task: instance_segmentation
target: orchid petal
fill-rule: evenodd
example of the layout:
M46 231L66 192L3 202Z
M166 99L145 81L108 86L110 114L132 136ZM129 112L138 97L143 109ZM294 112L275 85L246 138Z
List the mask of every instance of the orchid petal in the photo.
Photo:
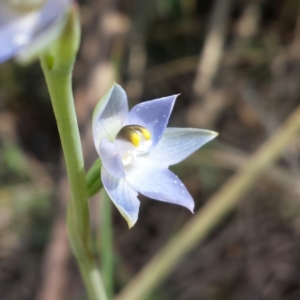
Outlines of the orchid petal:
M134 225L138 218L138 214L139 210L140 202L137 197L137 193L127 182L125 178L117 178L113 176L102 166L101 175L102 181L105 188L108 194L115 205L127 222L130 229Z
M191 196L179 178L172 172L166 168L162 168L158 165L154 165L151 161L144 157L137 157L134 165L131 170L128 171L126 175L126 179L133 188L142 194L148 197L162 201L176 204L181 205L187 208L193 212L194 206L194 202Z
M106 140L107 139L103 138L100 143L99 154L103 165L111 175L120 178L125 176L123 164L121 158L118 153L117 153L115 144Z
M114 84L110 90L101 98L94 111L93 118L93 128L94 142L97 150L99 148L100 142L103 137L107 138L109 141L113 141L116 135L121 128L124 121L128 112L127 96L124 90L118 84Z
M190 155L202 146L217 136L218 134L215 132L207 130L190 128L166 128L163 136L155 148L149 153L148 158L154 162L154 161L166 167L177 163L181 161Z
M30 13L21 13L4 3L0 3L0 63L12 57L22 51L23 60L28 57L32 56L37 52L42 50L54 39L58 36L66 20L66 12L72 1L70 0L48 0L43 7Z
M167 124L172 110L176 99L178 95L171 96L144 102L136 105L129 113L123 125L139 125L144 127L149 130L152 136L152 148L156 145L162 136Z

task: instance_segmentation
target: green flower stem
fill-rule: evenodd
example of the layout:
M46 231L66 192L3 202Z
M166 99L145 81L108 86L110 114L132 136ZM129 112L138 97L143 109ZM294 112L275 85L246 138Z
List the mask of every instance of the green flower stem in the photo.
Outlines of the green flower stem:
M86 247L89 243L90 232L89 225L88 197L85 179L84 161L81 149L81 145L73 99L71 81L71 74L60 73L47 69L42 60L42 65L50 95L56 119L63 150L69 180L72 199L74 207L79 234Z
M107 300L101 277L93 258L91 250L91 240L89 220L88 195L86 181L84 163L78 126L72 91L72 72L80 38L79 27L79 21L76 6L73 6L70 10L67 23L60 37L49 48L47 52L41 55L41 63L48 87L53 108L56 119L63 150L71 192L71 200L68 207L68 230L71 245L78 262L87 290L90 300Z
M71 200L69 216L68 227L70 241L81 271L89 296L91 300L106 300L104 289L98 287L103 286L100 274L97 270L90 251L90 230L89 221L88 198L86 183L84 164L76 116L73 99L71 84L71 75L63 72L57 72L48 68L42 58L42 66L46 79L53 107L57 122L67 169L71 192Z
M148 296L170 273L184 256L197 245L204 240L214 227L222 221L227 214L235 208L241 198L251 187L263 172L274 163L290 140L300 131L300 107L298 107L276 133L259 148L242 168L213 196L206 204L166 245L141 271L125 288L115 300L139 300Z
M101 257L101 266L102 272L107 294L109 299L113 298L112 297L113 291L113 277L114 261L113 242L112 219L112 202L104 189L102 189L101 194L101 218L100 231L99 229L100 236L98 239L99 244L97 249L100 249Z

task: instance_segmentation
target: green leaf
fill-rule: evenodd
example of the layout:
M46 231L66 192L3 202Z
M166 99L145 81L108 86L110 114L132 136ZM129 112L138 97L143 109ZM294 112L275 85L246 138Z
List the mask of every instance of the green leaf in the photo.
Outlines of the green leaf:
M86 182L87 186L88 196L91 197L96 194L102 189L103 185L101 181L100 174L102 163L100 159L97 159L88 172L87 171L86 178Z

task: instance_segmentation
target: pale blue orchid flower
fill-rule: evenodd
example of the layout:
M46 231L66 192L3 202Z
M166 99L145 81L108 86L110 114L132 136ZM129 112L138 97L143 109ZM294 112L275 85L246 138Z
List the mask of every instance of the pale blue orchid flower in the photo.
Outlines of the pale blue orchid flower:
M17 55L19 60L25 62L35 57L38 53L44 49L54 40L58 37L67 19L67 13L68 9L72 4L73 0L1 0L0 5L0 63L5 61Z
M188 128L166 128L173 106L178 95L171 96L144 102L136 105L129 112L126 92L119 85L114 84L107 94L102 98L95 109L93 117L93 132L95 147L102 161L101 177L104 187L115 205L131 227L137 222L140 203L138 193L157 200L181 205L193 212L194 206L194 201L182 182L168 167L181 161L209 141L217 136L216 132L207 130Z

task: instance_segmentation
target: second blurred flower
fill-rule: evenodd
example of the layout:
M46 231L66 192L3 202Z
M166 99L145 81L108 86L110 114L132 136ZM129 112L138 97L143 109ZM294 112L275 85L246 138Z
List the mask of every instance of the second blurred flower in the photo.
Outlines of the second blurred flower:
M67 19L67 13L69 8L72 4L73 0L5 0L0 2L0 63L16 56L22 61L27 61L38 55L38 53L47 47L52 41L58 37Z

